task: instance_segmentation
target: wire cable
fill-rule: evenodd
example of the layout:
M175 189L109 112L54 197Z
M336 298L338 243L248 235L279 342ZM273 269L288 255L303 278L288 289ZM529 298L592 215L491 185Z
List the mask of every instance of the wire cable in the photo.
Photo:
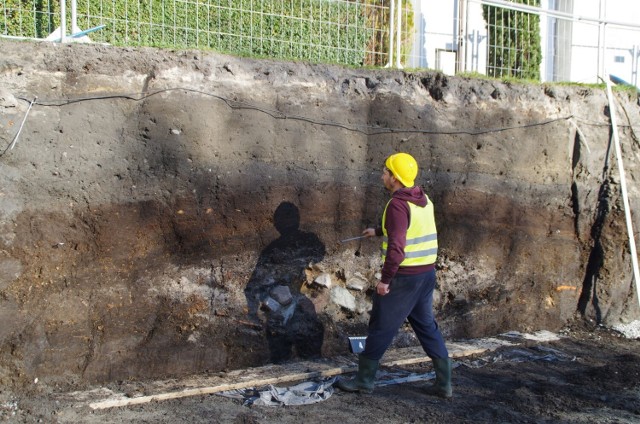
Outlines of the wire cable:
M441 135L469 135L473 136L547 125L560 121L579 119L572 115L555 118L542 121L510 126L492 128L468 129L435 130L408 128L398 128L364 125L350 125L334 121L319 120L301 115L286 114L280 111L237 100L231 99L205 91L182 87L175 87L137 94L115 94L81 97L72 99L40 100L35 99L31 101L23 97L16 98L31 103L18 132L8 147L1 153L0 157L14 146L25 122L28 114L33 105L48 107L60 107L81 102L102 100L121 99L136 101L141 101L160 94L175 91L181 91L189 93L195 93L215 98L223 102L231 109L236 110L240 109L255 110L268 115L275 119L292 120L323 126L330 126L370 136L389 134L418 134Z
M474 135L540 126L572 118L572 115L538 122L497 128L449 130L433 130L397 128L363 125L350 125L333 121L319 120L300 115L286 114L280 111L267 108L243 101L234 100L218 95L200 90L181 87L163 89L138 95L128 94L117 94L101 96L95 96L61 100L41 100L36 103L41 106L63 106L75 103L95 100L124 99L136 101L141 101L156 95L172 91L182 91L195 93L215 98L224 102L230 109L244 109L255 110L266 114L276 119L296 120L324 126L331 126L368 135L376 135L394 133L412 133L435 134L452 135L459 134ZM27 99L16 97L22 100Z

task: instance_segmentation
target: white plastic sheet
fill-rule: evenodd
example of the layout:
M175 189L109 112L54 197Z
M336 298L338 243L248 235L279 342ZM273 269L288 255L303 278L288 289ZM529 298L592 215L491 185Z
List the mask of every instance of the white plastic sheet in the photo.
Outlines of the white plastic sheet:
M326 400L333 394L334 390L332 386L336 379L334 376L333 378L318 382L311 381L303 382L294 386L286 387L277 387L270 385L258 390L253 388L228 391L219 393L222 396L242 400L244 405L281 406L303 405L321 402Z

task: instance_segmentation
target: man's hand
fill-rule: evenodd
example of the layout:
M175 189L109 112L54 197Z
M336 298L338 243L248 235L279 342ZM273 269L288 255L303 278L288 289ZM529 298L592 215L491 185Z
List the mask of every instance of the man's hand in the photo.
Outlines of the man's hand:
M363 230L362 235L368 237L372 237L376 236L376 232L374 228L365 228L367 229Z
M389 284L385 284L379 281L376 287L376 291L378 295L383 296L389 293L390 289L389 288Z

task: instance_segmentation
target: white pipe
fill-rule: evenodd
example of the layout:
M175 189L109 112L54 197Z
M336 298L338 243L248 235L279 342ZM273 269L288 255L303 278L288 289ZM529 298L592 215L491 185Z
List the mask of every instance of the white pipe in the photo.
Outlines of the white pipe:
M620 176L620 182L622 194L628 234L630 246L630 252L632 263L634 278L639 306L640 304L640 273L638 267L638 261L632 224L631 213L628 199L625 175L623 166L622 155L619 139L617 125L614 100L612 93L610 77L606 79L607 93L609 104L609 111L610 115L618 168Z
M401 24L402 14L402 0L397 0L397 18L396 41L396 67L400 69L402 68L401 59L401 52L402 34L401 36L402 28Z
M386 66L387 68L392 66L393 62L394 35L395 7L395 0L391 0L391 5L389 9L390 11L390 17L389 21L390 25L389 32L389 42L388 49L389 53L388 62ZM400 1L402 0L397 0Z
M588 153L590 154L591 152L586 140L586 137L577 125L573 119L569 119L569 121L574 127L579 137L580 141L585 147L586 148Z
M17 142L20 134L23 128L30 111L33 105L37 100L36 96L33 101L31 101L29 106L22 121L17 133L16 134L8 150L12 150Z

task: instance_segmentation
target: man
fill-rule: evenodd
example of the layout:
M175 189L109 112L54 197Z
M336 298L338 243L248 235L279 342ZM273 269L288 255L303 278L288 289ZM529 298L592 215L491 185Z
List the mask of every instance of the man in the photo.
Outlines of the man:
M451 362L442 336L433 315L433 293L436 281L435 264L437 253L437 237L433 205L421 188L414 185L418 170L417 161L408 153L399 153L388 156L382 176L383 185L393 194L383 213L381 229L367 228L362 232L366 237L383 236L382 249L383 264L381 280L377 283L364 352L360 354L357 376L350 380L339 379L336 386L345 391L369 393L373 391L375 376L380 360L404 321L408 319L426 354L432 359L436 376L435 383L425 388L428 394L445 398L452 397L451 378Z

